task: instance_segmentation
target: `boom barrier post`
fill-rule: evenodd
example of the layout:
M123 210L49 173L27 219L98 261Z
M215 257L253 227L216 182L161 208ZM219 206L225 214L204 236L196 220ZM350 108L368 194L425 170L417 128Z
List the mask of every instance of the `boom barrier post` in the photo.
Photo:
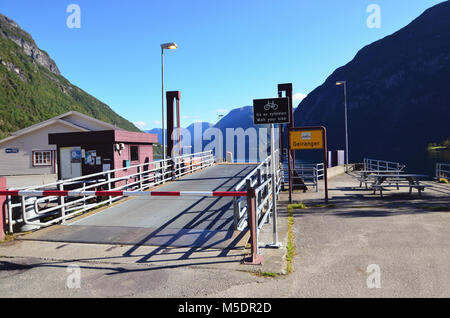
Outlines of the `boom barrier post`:
M257 229L257 225L256 208L255 201L256 197L255 190L251 185L251 180L246 180L247 188L247 209L248 223L248 227L250 231L251 253L248 257L243 260L243 264L248 265L260 265L264 262L264 257L258 254L258 246Z

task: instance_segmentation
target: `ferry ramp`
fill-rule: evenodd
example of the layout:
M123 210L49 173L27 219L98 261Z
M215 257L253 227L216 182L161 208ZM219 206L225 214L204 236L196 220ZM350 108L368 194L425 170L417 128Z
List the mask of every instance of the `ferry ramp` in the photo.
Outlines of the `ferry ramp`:
M148 197L136 197L117 204L99 212L86 215L62 225L48 227L23 237L26 240L35 240L61 242L104 244L139 245L185 247L217 248L221 249L236 248L243 248L248 241L248 234L234 230L233 217L233 197ZM252 164L219 164L172 181L158 188L158 191L233 191L234 187L248 175L256 166Z

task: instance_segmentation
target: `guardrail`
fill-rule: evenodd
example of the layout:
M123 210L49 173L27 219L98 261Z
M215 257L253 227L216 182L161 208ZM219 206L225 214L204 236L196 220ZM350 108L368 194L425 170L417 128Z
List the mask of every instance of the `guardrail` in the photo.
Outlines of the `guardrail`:
M275 193L277 198L281 189L281 172L279 160L278 150L276 150L274 155L275 161L273 164L275 165L275 185L273 185L272 172L272 163L271 156L268 157L246 176L234 189L234 191L247 191L251 188L254 192L255 217L255 225L256 232L255 234L256 246L258 241L258 236L264 224L273 222L273 212L274 210L272 196L272 187L275 186ZM244 230L247 226L252 227L248 220L249 200L244 200L243 198L235 197L233 202L234 210L234 226L236 230Z
M324 178L324 163L318 163L316 164L306 164L296 165L294 170L298 174L292 173L291 178L294 185L296 180L298 179L302 180L305 186L309 186L314 187L316 192L320 191L319 190L319 180ZM288 171L286 171L286 167L282 166L284 179L282 183L287 183L286 179L288 175Z
M381 160L369 159L365 158L363 162L364 162L364 170L368 171L371 170L376 171L380 171L384 170L386 171L391 170L395 170L402 171L407 166L397 162L393 162Z
M212 150L210 151L197 153L193 154L189 154L181 156L174 158L174 169L176 177L180 177L186 174L195 172L196 171L212 165L215 161Z
M436 178L438 181L442 178L446 178L450 177L450 164L444 163L436 163Z
M8 195L7 200L7 219L9 232L14 234L14 225L19 224L23 225L23 231L40 227L45 227L60 222L64 222L68 219L105 204L110 205L124 196L108 195L106 200L98 200L99 196L93 193L104 190L111 191L143 191L190 173L214 164L214 159L212 151L207 151L164 160L155 161L128 167L120 168L56 182L40 186L23 188L11 188L10 191L23 191L20 197ZM48 194L59 193L54 191L64 191L74 193L84 193L85 195L66 196L54 195L39 196L35 194L44 193Z

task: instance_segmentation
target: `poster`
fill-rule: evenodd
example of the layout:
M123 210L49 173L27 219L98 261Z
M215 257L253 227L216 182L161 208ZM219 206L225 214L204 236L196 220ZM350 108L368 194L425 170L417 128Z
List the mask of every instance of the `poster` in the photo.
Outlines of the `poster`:
M96 162L96 165L101 165L101 157L97 157L95 158Z
M93 165L95 164L96 150L90 150L85 152L85 164L88 165Z
M71 163L80 163L81 161L81 149L77 148L71 148Z

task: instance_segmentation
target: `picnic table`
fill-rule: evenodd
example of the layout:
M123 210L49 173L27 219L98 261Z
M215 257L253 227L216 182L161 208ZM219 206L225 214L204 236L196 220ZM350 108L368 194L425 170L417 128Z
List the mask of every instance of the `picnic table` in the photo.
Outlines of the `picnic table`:
M369 176L369 178L373 178L374 181L371 187L374 191L373 195L377 193L375 192L379 189L381 198L383 195L383 188L391 187L395 187L398 189L401 187L409 187L409 193L411 194L413 188L417 189L420 197L422 191L424 191L426 187L430 187L430 185L421 184L419 179L423 178L428 177L427 175L419 174L392 173L391 173L382 173L378 174L374 174Z
M361 181L359 187L361 187L363 182L364 184L365 182L365 187L367 190L367 184L370 183L374 183L374 179L372 179L374 176L382 174L390 174L388 175L395 174L399 174L403 171L401 170L361 170L357 171L353 171L358 175L357 180Z

